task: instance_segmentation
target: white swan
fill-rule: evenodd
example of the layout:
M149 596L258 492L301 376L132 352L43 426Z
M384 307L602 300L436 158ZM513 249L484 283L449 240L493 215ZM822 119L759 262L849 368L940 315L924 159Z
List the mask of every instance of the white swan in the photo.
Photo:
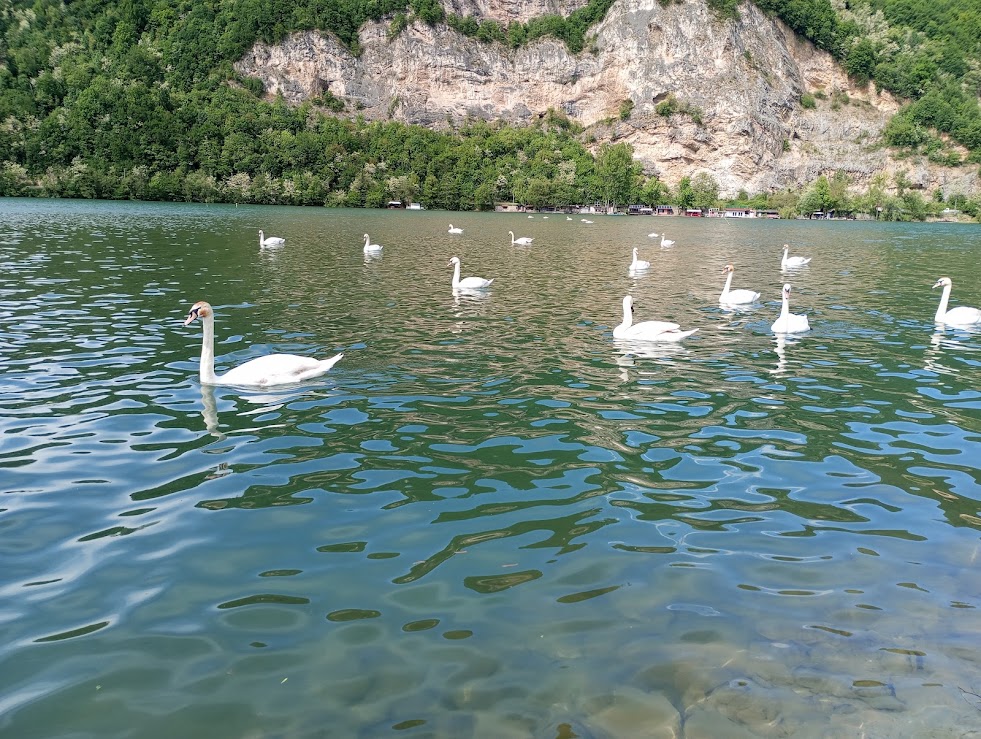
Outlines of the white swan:
M590 224L594 223L592 222L594 221L583 218L581 221L583 223Z
M796 256L790 257L788 256L789 250L789 244L784 244L784 252L781 264L782 269L798 267L804 266L810 262L812 258L807 258Z
M566 219L568 221L572 221L573 219L571 217L567 216Z
M628 295L623 300L623 322L613 329L613 338L646 341L662 341L677 342L694 333L699 329L681 331L679 325L675 323L662 321L646 321L635 324L632 323L633 305L632 297Z
M462 228L454 227L453 224L449 224L448 234L460 234L464 233Z
M791 284L784 284L782 294L782 309L780 314L776 321L771 325L771 330L775 333L794 333L808 331L810 328L807 317L801 314L794 314L790 312L789 305L789 297L791 290Z
M941 277L932 287L943 287L943 291L934 322L965 326L981 324L981 310L972 307L960 306L947 310L948 303L952 287L952 280L947 277Z
M480 277L472 277L460 278L461 266L461 262L459 258L454 255L447 264L447 267L454 266L454 271L451 283L453 290L464 289L481 289L489 287L494 280L492 279L488 280Z
M723 274L728 273L722 293L720 294L719 303L728 305L747 304L756 302L760 298L760 293L745 289L740 289L730 290L731 283L734 271L734 266L730 264L724 267Z
M378 244L374 244L370 243L369 235L364 233L365 244L363 250L366 253L376 253L382 251L383 247Z
M656 238L660 235L658 233L654 232L650 233L648 235L649 238Z
M254 386L261 387L298 382L325 374L344 354L338 354L328 359L322 360L311 357L280 353L267 355L251 360L219 376L214 373L214 314L212 306L203 300L192 305L184 326L188 325L196 319L202 319L203 333L199 377L202 384L219 385Z
M271 246L276 246L285 243L285 239L280 237L272 236L266 238L264 235L263 230L259 230L259 243L260 247Z
M676 242L673 240L666 239L662 233L660 243L660 247L668 247L673 246Z
M513 231L509 231L511 238L511 245L531 245L534 239L531 237L522 237L515 239Z
M650 268L651 265L649 261L638 259L638 248L634 247L632 251L632 261L629 267L629 272L633 272L642 271Z

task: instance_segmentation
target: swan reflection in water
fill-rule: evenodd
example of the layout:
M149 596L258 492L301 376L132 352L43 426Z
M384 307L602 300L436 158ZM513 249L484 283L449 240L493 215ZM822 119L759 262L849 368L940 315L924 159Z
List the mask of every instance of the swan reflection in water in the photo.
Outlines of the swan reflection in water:
M459 287L453 288L452 292L455 306L467 303L477 305L484 304L491 295L486 289Z
M206 430L219 439L225 439L227 434L220 430L220 424L215 386L207 384L201 384L202 414ZM237 416L248 416L277 411L285 405L288 398L284 395L279 395L267 393L255 394L240 389L236 394L244 400L258 405L258 408L252 408L239 412ZM236 431L246 431L252 429L236 429ZM275 423L270 426L275 427Z
M236 411L234 415L239 418L258 416L273 414L287 406L291 402L302 398L308 399L313 395L323 394L307 389L292 388L276 392L258 392L241 389L230 391L235 397L225 399L233 403L240 400L251 406ZM206 430L213 436L219 439L225 439L229 434L221 430L216 392L216 386L202 383L201 388L202 409L201 413ZM264 422L261 427L266 430L279 427L286 428L288 423L272 423ZM231 433L246 433L254 431L255 427L234 428Z
M491 299L491 293L486 290L480 289L454 288L452 292L453 298L453 316L456 320L450 329L451 333L462 333L468 326L468 320L485 314L485 309Z
M924 370L940 374L958 374L961 370L943 363L945 359L949 361L954 357L949 355L945 357L948 352L955 350L959 353L974 351L968 345L957 339L947 337L943 329L939 328L931 335L929 347L924 351ZM963 327L956 327L956 333L970 336L981 334L981 331ZM957 357L976 367L981 365L981 360L969 360L963 357Z
M219 431L219 423L216 398L214 390L214 386L206 384L201 384L202 414L207 431L217 438L224 438L225 434Z
M630 379L628 369L639 369L639 375L654 375L653 371L642 369L645 360L668 365L673 364L680 358L690 353L690 349L679 343L657 343L642 341L634 341L627 339L614 339L613 343L616 351L615 361L620 368L620 377L624 382Z
M799 338L777 333L774 336L775 345L774 350L777 356L777 362L774 368L770 370L770 373L776 376L780 376L786 373L787 369L787 355L786 351L788 347L791 347L801 342Z

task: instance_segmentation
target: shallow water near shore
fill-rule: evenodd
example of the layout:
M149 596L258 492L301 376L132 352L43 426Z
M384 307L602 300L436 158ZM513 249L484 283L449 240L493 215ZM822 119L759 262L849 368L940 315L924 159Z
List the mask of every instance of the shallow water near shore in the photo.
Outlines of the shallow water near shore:
M954 281L952 305L981 305L977 272L981 227L955 224L889 224L589 216L595 223L518 215L0 199L0 624L0 734L21 737L284 736L517 737L966 736L981 728L981 332L934 325L941 275ZM218 371L273 351L345 357L322 379L266 390L202 386L197 376L202 328L182 322L197 299L215 306ZM678 345L624 344L611 338L626 294L634 296L636 320L667 319L699 331ZM784 338L771 333L784 281L793 284L791 309L809 317L811 331ZM737 266L732 286L762 292L758 305L726 311L717 304L726 263ZM495 279L489 291L453 295L446 261L455 254L467 274ZM779 270L783 244L814 261L792 273ZM259 230L287 238L283 247L259 249ZM627 275L634 245L652 269ZM385 248L375 259L361 252L365 233ZM508 231L535 238L532 247L512 247ZM666 231L676 246L662 249L651 233Z

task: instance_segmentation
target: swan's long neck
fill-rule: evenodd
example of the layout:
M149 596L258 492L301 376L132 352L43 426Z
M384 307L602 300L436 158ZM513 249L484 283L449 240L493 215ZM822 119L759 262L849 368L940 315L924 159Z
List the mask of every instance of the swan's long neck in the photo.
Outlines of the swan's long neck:
M948 284L944 286L940 302L935 317L935 322L943 322L947 312L949 299L952 287L952 285Z
M785 248L781 261L781 266L785 266L788 260L788 257L789 249Z
M262 230L260 230L259 233L259 242L260 246L264 246L264 235Z
M509 232L511 239L511 244L514 245L515 241L514 235L513 232Z
M786 319L790 316L789 299L789 294L787 291L783 291L782 308L780 316L780 319Z
M729 271L727 276L722 293L723 297L729 294L730 288L733 275L733 271Z
M631 307L625 304L623 308L623 321L621 325L621 329L625 330L630 328L632 324L632 311Z
M367 234L364 236L365 240L365 247L368 247L370 240L368 235Z
M215 362L214 349L214 320L213 315L208 315L203 318L202 348L200 357L199 376L201 382L207 384L217 384L218 378L215 373L214 366Z
M455 262L454 267L453 276L451 285L454 289L459 286L461 271L461 266L460 262Z

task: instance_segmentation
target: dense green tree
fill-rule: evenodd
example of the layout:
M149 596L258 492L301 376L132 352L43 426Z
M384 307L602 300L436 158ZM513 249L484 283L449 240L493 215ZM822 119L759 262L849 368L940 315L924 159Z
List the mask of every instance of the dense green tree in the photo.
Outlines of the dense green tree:
M686 207L707 208L715 206L719 198L719 186L717 181L709 174L705 172L700 172L693 177L690 181L690 187L692 194L692 205Z
M679 182L677 189L676 200L677 205L684 211L695 206L695 193L692 187L692 182L690 177L683 177Z
M615 207L626 205L631 201L635 188L635 181L639 174L640 166L633 161L633 150L629 144L622 143L617 145L603 144L598 152L596 164L596 177L599 188L599 194L604 202Z
M805 213L820 211L824 212L835 210L835 202L832 196L830 183L824 175L820 175L817 180L804 194L800 202L800 209Z

